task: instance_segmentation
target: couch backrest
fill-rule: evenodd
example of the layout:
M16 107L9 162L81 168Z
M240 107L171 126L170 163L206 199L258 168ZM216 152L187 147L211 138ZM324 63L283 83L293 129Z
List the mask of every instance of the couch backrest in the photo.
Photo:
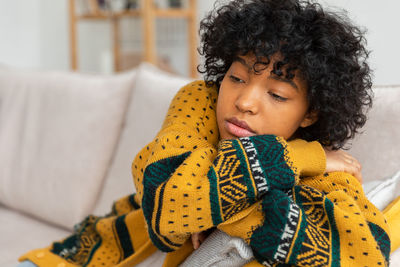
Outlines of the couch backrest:
M121 131L130 93L134 82L135 72L131 72L112 76L93 75L61 72L41 72L18 70L3 68L0 72L0 200L2 204L64 227L70 228L92 211L99 194Z
M398 86L390 86L386 87L382 86L374 87L374 97L373 106L368 115L368 121L361 131L362 133L357 136L351 143L353 144L349 152L361 162L363 178L365 182L377 179L383 179L394 174L396 171L400 170L400 85Z

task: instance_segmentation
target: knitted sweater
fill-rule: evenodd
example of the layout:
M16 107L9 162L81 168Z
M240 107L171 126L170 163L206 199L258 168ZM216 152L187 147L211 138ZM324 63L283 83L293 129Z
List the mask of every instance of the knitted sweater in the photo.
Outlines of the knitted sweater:
M388 228L382 215L365 197L361 186L355 178L348 174L340 172L323 174L325 167L325 154L319 143L296 140L288 142L279 137L271 135L256 136L218 142L218 131L215 115L217 93L215 88L207 88L203 82L194 82L181 89L173 100L163 125L156 138L139 152L131 166L137 194L116 201L112 213L100 218L91 216L78 226L74 235L45 249L32 251L20 259L31 259L40 266L49 266L44 259L53 259L52 263L60 262L67 266L115 266L133 266L155 250L153 244L162 251L170 252L165 265L176 266L192 251L189 240L190 234L216 227L232 236L243 238L252 248L257 261L267 266L372 266L387 265L390 251L390 241L387 234Z

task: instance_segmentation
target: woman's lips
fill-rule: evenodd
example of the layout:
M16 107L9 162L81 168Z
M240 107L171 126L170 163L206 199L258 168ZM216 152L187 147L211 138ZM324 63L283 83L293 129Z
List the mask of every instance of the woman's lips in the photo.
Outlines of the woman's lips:
M232 118L227 120L226 119L225 124L226 128L229 133L237 137L244 137L253 136L257 134L248 126L246 122L242 121L239 120L235 118Z

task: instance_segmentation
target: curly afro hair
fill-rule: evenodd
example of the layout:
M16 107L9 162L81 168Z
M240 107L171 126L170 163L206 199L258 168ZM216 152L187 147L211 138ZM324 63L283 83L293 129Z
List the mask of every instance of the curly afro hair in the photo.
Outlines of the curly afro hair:
M307 1L287 0L236 0L215 8L200 22L200 33L202 44L199 50L200 55L204 56L204 63L198 67L198 71L203 74L207 85L216 85L218 89L221 82L230 66L237 56L253 54L256 58L256 63L252 66L255 72L260 71L255 68L256 64L269 64L271 57L277 53L281 54L280 61L275 61L272 72L276 75L283 75L287 78L292 79L296 73L307 82L307 95L309 103L309 111L318 111L318 121L309 127L297 129L296 136L309 141L316 140L325 146L329 146L333 149L343 148L347 140L351 139L366 122L366 111L372 106L371 72L367 62L369 53L365 47L366 42L363 31L352 24L344 14L324 11L319 4Z

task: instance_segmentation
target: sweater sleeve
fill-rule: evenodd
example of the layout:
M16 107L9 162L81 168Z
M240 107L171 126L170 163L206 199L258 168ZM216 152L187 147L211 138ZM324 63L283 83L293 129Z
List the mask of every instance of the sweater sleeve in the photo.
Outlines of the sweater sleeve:
M246 209L271 188L277 187L283 190L290 188L298 181L300 175L322 173L325 168L325 154L319 143L297 140L287 143L281 138L271 135L264 135L225 141L218 143L218 130L215 117L216 89L205 87L203 82L194 82L181 89L172 102L162 128L155 139L137 155L132 165L132 172L137 191L136 200L142 207L152 241L162 251L172 251L180 247L192 233L208 229L228 219L236 213ZM303 160L310 157L309 161Z
M240 220L232 220L220 225L220 229L233 236L242 237L252 248L258 262L271 266L280 263L298 266L388 266L390 247L390 241L388 235L388 227L382 213L368 201L364 194L361 186L353 176L340 172L335 172L311 178L302 179L300 183L287 192L277 189L270 190L252 211Z
M300 176L312 174L321 174L325 169L325 154L321 146L318 142L307 142L303 140L295 140L287 143L283 138L272 135L257 135L259 136L246 137L230 140L225 140L220 142L217 155L207 175L210 186L209 192L211 205L210 207L214 226L219 224L227 220L234 215L253 204L269 191L273 189L277 189L285 192L291 189L294 185L298 183Z

